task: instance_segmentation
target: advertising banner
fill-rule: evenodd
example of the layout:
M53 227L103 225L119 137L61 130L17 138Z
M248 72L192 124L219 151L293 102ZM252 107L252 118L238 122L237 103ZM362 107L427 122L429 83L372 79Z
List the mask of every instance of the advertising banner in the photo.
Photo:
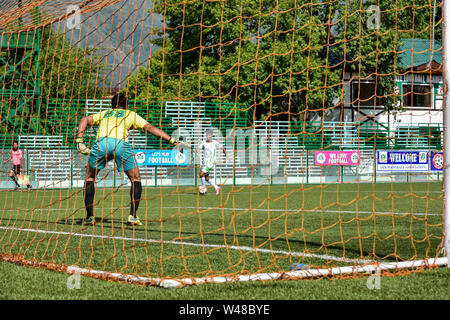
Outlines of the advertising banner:
M444 163L444 161L443 152L430 152L430 170L433 171L443 171Z
M186 152L182 153L177 150L151 150L139 149L135 151L135 157L136 163L140 166L188 166L188 158Z
M430 167L429 160L428 151L414 150L415 151L407 150L377 150L376 155L377 163L376 168L377 172L428 172Z
M360 151L315 151L315 165L320 166L348 165L360 165L361 159Z

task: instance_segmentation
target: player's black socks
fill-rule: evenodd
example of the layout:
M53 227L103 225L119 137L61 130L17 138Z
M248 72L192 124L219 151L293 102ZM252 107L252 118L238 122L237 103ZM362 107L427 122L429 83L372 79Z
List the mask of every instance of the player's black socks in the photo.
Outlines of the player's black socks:
M138 209L141 198L142 189L142 185L140 181L133 181L132 184L130 191L131 203L130 210L130 214L134 217L136 217L136 212Z
M86 210L87 214L87 218L92 217L94 214L94 207L93 205L95 193L95 185L94 181L86 181L85 185L84 200Z
M13 175L14 176L10 176L10 177L18 188L19 187L21 186L19 185L17 180L15 176Z

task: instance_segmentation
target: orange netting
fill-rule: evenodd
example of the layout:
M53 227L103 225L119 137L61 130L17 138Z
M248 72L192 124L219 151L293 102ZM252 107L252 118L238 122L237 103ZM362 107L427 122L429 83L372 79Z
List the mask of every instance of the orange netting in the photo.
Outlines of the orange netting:
M370 272L382 266L387 270L422 269L445 263L439 260L443 244L443 109L442 1L425 0L385 2L376 1L230 0L149 1L143 0L61 1L5 0L0 6L0 131L2 135L0 193L0 253L2 260L67 272L78 272L106 279L152 285L179 286L169 281L176 278L183 284L259 279L292 279L341 276L345 277ZM114 110L113 99L119 93L126 95L129 103ZM137 218L131 213L138 204ZM86 218L92 213L94 225Z

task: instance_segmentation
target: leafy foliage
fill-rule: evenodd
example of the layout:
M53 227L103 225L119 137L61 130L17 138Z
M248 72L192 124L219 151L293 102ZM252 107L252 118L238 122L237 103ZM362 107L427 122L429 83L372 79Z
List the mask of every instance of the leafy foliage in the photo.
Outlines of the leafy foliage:
M278 3L266 0L256 3L250 0L242 1L233 0L224 2L211 2L195 1L188 4L172 1L166 2L158 1L154 11L166 16L166 27L158 33L159 38L155 42L161 49L152 58L148 66L140 69L137 75L129 78L127 90L131 98L150 100L186 100L199 101L246 102L256 107L257 117L263 119L273 115L279 118L297 117L301 119L306 109L320 109L334 97L335 93L329 89L329 83L337 82L340 74L327 68L327 60L323 48L327 40L326 28L317 17L312 16L305 6L291 0Z
M4 81L4 86L19 92L17 96L4 96L1 101L3 118L7 120L0 125L0 132L15 134L33 133L44 134L53 134L52 124L47 121L47 107L46 103L48 98L53 98L73 100L101 97L105 91L96 84L104 81L102 78L107 68L97 55L95 49L77 47L62 33L55 32L50 25L40 29L38 57L26 60L23 64L18 65L20 76L9 77ZM2 65L3 69L22 61L23 56L30 55L30 50L16 49L18 50L9 51L3 60L12 62ZM22 88L27 89L33 93L20 94ZM60 116L64 114L63 109Z
M103 94L102 89L98 87L97 83L104 83L103 78L107 67L96 54L96 49L78 47L70 41L64 33L58 33L53 31L51 27L44 27L41 34L39 62L40 66L42 95L45 98L59 98L72 99L95 98L99 97Z
M395 75L401 72L395 64L402 38L412 37L430 39L433 35L437 40L442 36L441 17L441 3L437 3L436 13L428 0L382 2L374 0L360 1L337 1L313 4L307 0L268 1L235 0L215 2L195 1L185 2L157 0L153 11L165 17L165 28L152 31L158 38L153 42L161 48L153 55L148 66L140 69L136 75L129 78L127 89L129 95L135 99L156 100L173 100L245 102L256 108L257 119L277 118L302 121L308 120L309 112L322 113L335 107L343 100L342 80L344 72L351 72L366 79L370 78L376 82L379 101L389 110L400 107L393 92ZM379 25L374 7L379 9Z

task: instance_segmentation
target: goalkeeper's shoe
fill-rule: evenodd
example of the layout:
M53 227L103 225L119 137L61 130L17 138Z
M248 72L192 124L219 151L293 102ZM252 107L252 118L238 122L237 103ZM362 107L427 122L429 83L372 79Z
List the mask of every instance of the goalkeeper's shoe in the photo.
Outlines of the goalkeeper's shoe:
M143 225L139 218L138 217L134 217L131 215L129 215L128 219L128 223L131 225L136 225L140 226Z
M86 219L84 222L85 225L95 225L95 218L92 216L91 216L87 218Z

